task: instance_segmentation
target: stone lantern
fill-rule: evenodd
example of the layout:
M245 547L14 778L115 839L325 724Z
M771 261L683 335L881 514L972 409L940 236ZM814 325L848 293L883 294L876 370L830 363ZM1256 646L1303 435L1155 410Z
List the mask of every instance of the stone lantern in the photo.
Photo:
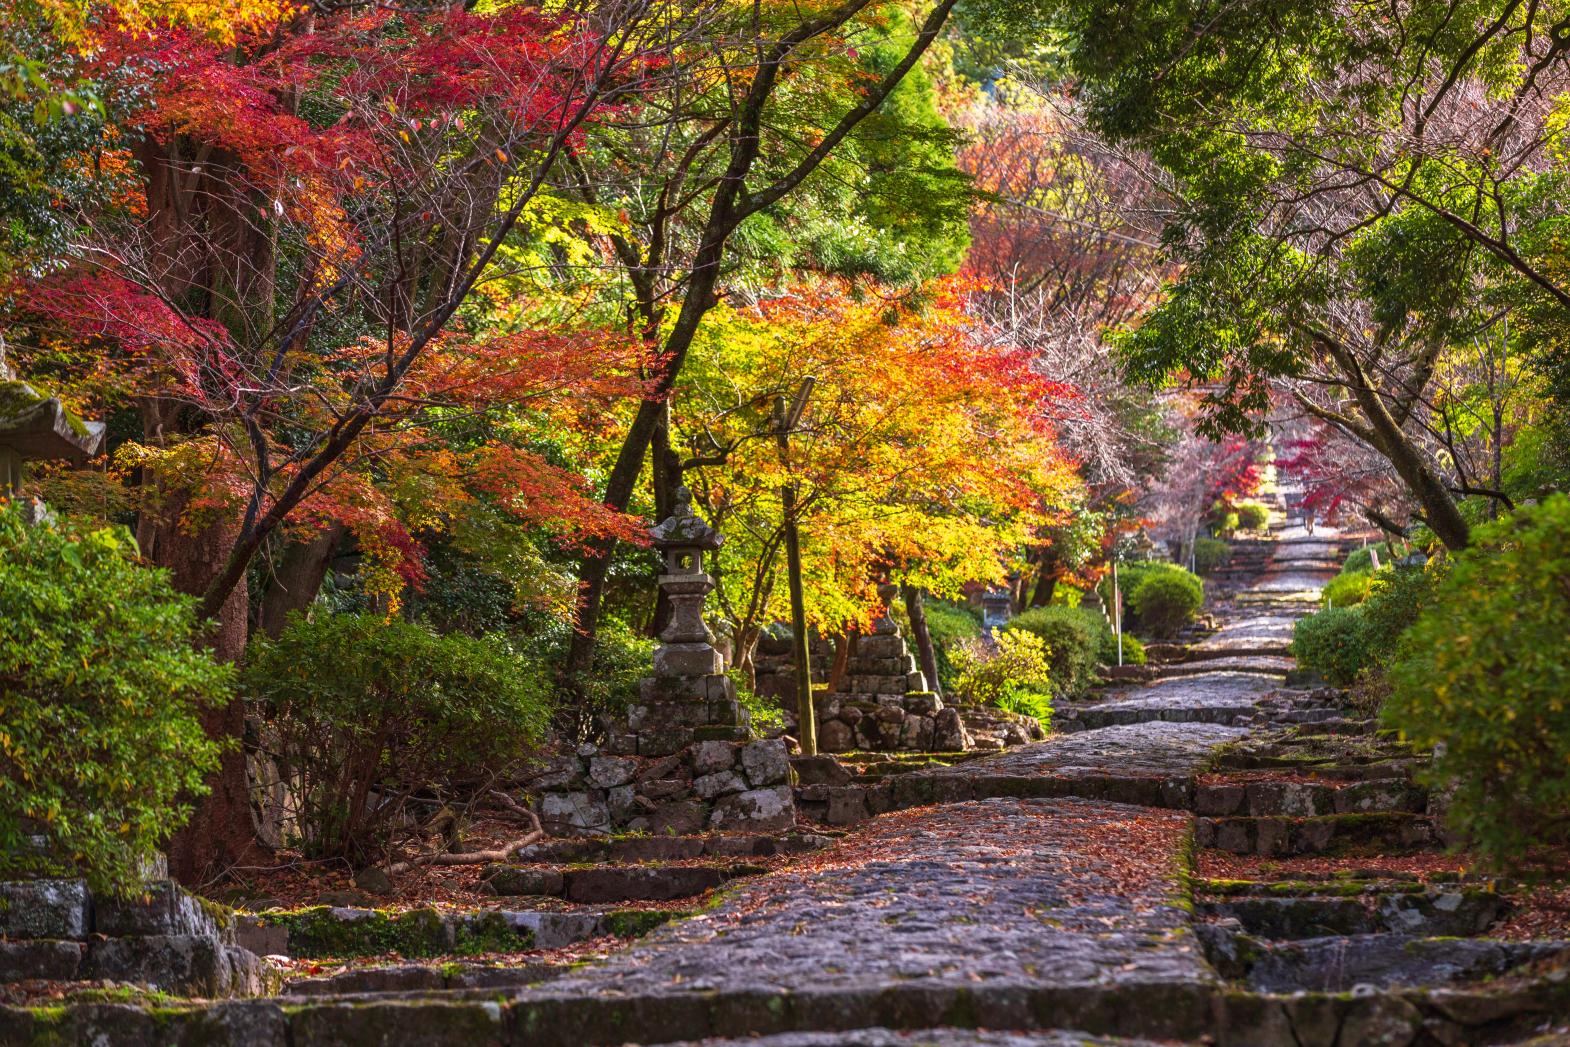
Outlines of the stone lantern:
M657 582L670 601L672 618L660 634L661 644L653 654L653 674L640 682L640 702L629 712L626 730L614 730L606 748L616 752L644 756L668 755L696 741L745 741L748 736L746 711L736 700L733 682L724 674L724 660L704 619L705 598L715 587L714 578L705 572L704 555L719 550L724 538L693 512L690 490L680 488L672 515L650 530L653 546L663 555L664 571Z
M59 399L45 396L26 383L15 379L0 356L0 496L17 498L20 490L24 462L35 460L69 460L79 464L96 454L103 444L104 428L102 423L81 421L64 408ZM31 508L35 517L42 512L40 504Z
M1008 588L993 588L982 595L983 619L983 631L989 637L993 637L998 630L1010 620L1012 608L1012 594Z

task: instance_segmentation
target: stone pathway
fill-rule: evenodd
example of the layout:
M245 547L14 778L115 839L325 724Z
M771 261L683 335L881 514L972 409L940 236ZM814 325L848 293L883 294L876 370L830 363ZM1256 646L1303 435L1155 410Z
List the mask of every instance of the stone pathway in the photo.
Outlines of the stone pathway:
M1428 825L1400 762L1355 762L1363 737L1310 722L1342 715L1303 691L1280 694L1292 623L1315 608L1315 590L1334 572L1335 536L1286 533L1252 585L1220 609L1221 629L1184 649L1148 685L1118 689L1089 704L1060 710L1059 733L1042 742L864 784L819 784L829 806L880 814L792 865L727 886L702 912L659 926L636 944L586 966L492 967L490 981L442 968L437 991L417 991L419 978L389 992L255 1001L158 1012L99 1005L0 1016L0 1047L15 1043L227 1043L288 1047L342 1044L666 1045L670 1047L895 1047L901 1045L1012 1047L1155 1047L1152 1042L1287 1047L1525 1042L1570 1015L1570 979L1544 978L1422 989L1403 975L1403 963L1434 966L1388 931L1376 935L1373 911L1346 898L1280 896L1275 884L1210 880L1198 891L1189 880L1195 838L1330 836L1336 816L1384 846L1390 831ZM1209 776L1223 747L1233 768L1283 767L1293 744L1322 754L1315 766L1337 765L1345 780ZM1524 957L1557 955L1552 946L1512 950L1469 939L1453 956L1455 972L1501 974ZM1438 936L1450 894L1386 898L1384 921L1422 918ZM1238 885L1261 888L1259 897L1221 893ZM1430 937L1421 948L1445 953L1447 939ZM1391 987L1353 989L1349 978Z

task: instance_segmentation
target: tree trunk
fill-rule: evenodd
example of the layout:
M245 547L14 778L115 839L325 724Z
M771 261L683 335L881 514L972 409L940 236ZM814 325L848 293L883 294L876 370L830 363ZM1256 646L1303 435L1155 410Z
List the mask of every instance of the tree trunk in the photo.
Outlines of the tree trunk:
M256 859L259 851L251 810L248 779L242 744L245 718L244 701L238 696L224 705L201 710L200 720L209 737L227 743L217 771L207 782L211 792L197 801L191 819L171 837L168 848L172 876L193 889L207 883L231 866ZM178 523L185 499L174 496L166 504L164 517L144 516L137 529L143 554L171 571L171 582L182 592L198 594L204 591L233 541L237 524L231 519L215 520L189 534ZM247 588L243 579L225 602L206 640L216 660L233 663L242 658L247 640Z
M682 484L683 474L680 457L672 448L670 443L671 423L670 405L668 400L662 405L663 409L651 439L651 477L656 523L663 521L674 512L677 491ZM651 636L658 637L669 623L672 611L670 600L663 590L656 587L656 601L651 623ZM662 569L656 566L656 574Z
M935 649L925 615L923 593L919 587L906 585L902 587L906 607L918 653L918 659L923 673L926 677L929 689L942 696Z
M323 583L334 553L344 531L342 524L333 524L306 541L291 541L286 547L261 602L259 626L267 636L275 638L281 634L291 613L304 611L313 602Z

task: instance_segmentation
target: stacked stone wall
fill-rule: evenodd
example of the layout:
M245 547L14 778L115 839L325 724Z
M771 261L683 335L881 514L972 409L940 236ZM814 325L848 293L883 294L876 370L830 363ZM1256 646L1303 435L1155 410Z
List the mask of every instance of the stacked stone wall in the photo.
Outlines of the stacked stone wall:
M694 742L678 752L656 757L620 755L587 744L553 759L527 787L535 796L535 809L545 830L552 835L598 835L619 832L645 831L658 835L683 835L707 831L770 832L791 828L795 815L788 754L783 739L769 739L747 742L716 740Z

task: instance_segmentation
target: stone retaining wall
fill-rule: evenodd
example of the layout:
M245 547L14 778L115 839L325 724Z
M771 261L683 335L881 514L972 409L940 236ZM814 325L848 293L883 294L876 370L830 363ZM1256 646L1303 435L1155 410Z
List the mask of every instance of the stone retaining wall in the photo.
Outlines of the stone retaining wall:
M262 995L271 988L273 980L259 957L235 944L234 922L227 910L202 901L168 880L147 884L141 894L126 899L94 894L81 879L35 879L0 883L0 982L45 979L61 981L104 980L131 983L174 994L218 998Z
M651 757L606 754L590 743L554 758L526 785L545 830L552 835L591 835L640 830L659 835L684 835L711 830L731 832L775 832L790 828L795 820L788 754L782 738L749 742L699 741L669 756Z

